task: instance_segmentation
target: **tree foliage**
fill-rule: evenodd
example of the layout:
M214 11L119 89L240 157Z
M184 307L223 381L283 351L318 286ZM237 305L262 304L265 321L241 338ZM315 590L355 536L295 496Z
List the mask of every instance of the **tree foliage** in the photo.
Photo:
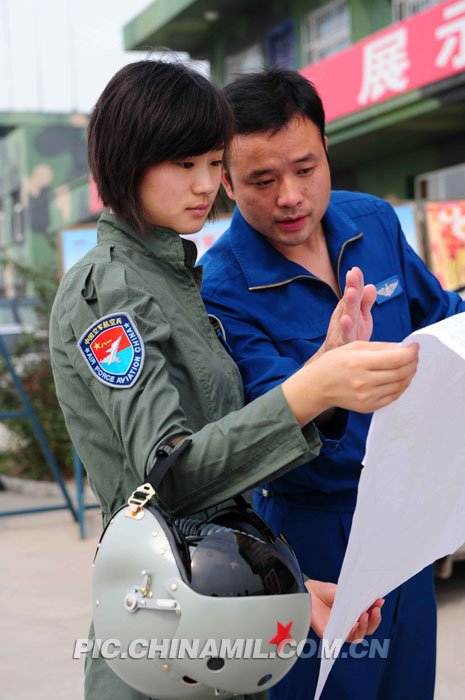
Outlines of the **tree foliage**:
M26 391L60 469L65 476L72 474L72 459L71 444L66 428L63 415L57 401L51 368L48 344L48 325L51 308L58 284L57 275L46 269L35 269L15 263L16 270L33 285L39 303L37 307L38 323L33 333L23 335L14 348L11 359ZM5 422L11 436L8 447L0 452L0 471L13 475L44 479L53 478L36 437L30 419L14 418ZM24 408L10 374L0 355L0 375L1 411L20 411Z

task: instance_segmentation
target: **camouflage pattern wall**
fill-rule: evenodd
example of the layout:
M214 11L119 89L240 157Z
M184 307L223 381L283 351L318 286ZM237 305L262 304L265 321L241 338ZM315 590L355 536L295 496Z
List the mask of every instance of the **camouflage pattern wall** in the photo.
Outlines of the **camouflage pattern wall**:
M51 115L37 114L19 115L15 125L15 114L0 115L0 296L33 295L31 285L17 269L15 262L37 269L42 268L57 270L56 232L61 228L73 226L96 219L95 207L91 208L89 180L86 152L86 136L87 116L78 114L68 115Z

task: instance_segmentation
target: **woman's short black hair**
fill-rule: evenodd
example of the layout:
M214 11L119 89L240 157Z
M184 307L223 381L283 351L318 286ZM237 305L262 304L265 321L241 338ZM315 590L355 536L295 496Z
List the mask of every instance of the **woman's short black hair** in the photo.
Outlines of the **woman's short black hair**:
M232 110L224 94L205 77L181 63L152 60L144 60L125 66L114 75L99 98L91 114L88 130L88 155L89 165L103 204L111 208L115 214L142 231L149 227L142 214L138 193L141 178L149 166L166 161L172 161L206 153L211 150L223 148L231 136L233 121Z
M287 69L273 68L261 72L243 75L225 87L224 91L233 108L235 120L234 134L249 134L268 131L277 132L296 116L302 116L307 118L315 124L319 130L323 142L325 134L325 114L321 99L314 85L298 73Z

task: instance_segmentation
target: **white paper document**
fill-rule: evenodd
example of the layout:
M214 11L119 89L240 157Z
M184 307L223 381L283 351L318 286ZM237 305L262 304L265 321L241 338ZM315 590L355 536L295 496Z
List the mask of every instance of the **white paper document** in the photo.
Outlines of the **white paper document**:
M339 579L337 594L325 635L328 650L335 640L344 640L358 618L377 598L381 598L435 560L458 549L465 541L465 312L413 333L403 344L415 341L421 345L417 372L409 388L397 401L375 413L369 430L355 513L347 549ZM335 659L322 658L315 700L319 698Z

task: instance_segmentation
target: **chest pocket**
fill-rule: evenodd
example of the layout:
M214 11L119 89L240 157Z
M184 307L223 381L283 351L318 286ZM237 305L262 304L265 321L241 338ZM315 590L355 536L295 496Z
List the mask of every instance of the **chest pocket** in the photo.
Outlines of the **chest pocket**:
M403 288L402 280L396 275L388 278L376 284L377 296L376 301L372 309L372 314L374 322L374 328L372 340L394 342L398 342L411 332L411 328L407 297Z
M292 322L278 329L275 333L275 343L281 355L285 357L289 357L294 359L301 364L307 361L320 348L326 337L329 321L324 310L319 316L309 316L306 319L304 313L298 313L301 318L300 323Z

